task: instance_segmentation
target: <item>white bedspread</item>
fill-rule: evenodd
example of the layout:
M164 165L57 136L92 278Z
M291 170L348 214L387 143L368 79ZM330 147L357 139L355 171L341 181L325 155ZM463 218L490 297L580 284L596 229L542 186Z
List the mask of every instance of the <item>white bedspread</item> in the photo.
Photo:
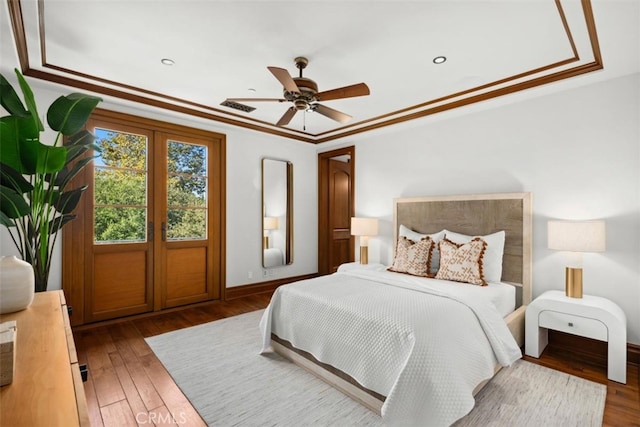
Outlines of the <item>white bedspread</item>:
M271 332L292 343L296 348L309 352L320 361L331 365L347 373L365 387L387 397L382 407L382 417L390 425L447 426L468 413L474 406L473 390L480 382L491 377L497 362L506 367L521 357L521 352L502 318L493 305L477 298L469 298L455 292L448 295L441 287L429 287L429 280L386 271L352 270L294 283L277 288L260 323L263 340L262 353L269 350Z

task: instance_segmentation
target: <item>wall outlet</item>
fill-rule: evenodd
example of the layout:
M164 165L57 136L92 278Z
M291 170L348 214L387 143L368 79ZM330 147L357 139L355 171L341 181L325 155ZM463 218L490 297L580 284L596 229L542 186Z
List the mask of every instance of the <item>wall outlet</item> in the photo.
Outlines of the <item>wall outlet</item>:
M252 271L248 271L248 279L252 279L253 277L253 273Z
M263 269L263 278L267 278L269 275L269 270L267 269Z

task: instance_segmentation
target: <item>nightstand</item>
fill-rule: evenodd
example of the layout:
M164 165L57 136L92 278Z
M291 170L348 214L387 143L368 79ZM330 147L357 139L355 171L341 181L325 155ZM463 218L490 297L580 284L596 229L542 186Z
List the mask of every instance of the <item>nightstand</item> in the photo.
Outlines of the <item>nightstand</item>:
M525 353L529 356L538 358L548 343L548 329L554 330L598 340L608 342L608 379L626 384L626 361L627 357L626 342L626 316L619 306L607 299L594 296L586 295L582 298L571 298L566 296L563 291L546 291L527 306L525 321Z

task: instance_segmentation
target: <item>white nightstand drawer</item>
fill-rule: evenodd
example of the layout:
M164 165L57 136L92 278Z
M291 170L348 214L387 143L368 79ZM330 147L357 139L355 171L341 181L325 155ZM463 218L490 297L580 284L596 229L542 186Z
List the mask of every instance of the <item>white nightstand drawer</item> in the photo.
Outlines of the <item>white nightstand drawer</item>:
M586 337L602 341L608 341L608 333L606 325L599 320L553 311L546 310L539 313L539 326L545 328L556 330L568 333Z

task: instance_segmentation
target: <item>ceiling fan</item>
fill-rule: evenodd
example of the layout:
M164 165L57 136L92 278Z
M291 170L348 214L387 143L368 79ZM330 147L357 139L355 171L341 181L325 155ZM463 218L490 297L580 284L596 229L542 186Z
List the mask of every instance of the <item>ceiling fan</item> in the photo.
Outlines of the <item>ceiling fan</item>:
M322 101L369 95L370 91L366 83L361 83L325 91L318 92L318 86L316 82L301 75L308 64L308 59L304 57L298 57L293 60L300 73L298 77L291 77L286 69L271 66L267 68L283 86L283 98L228 98L227 101L238 102L292 102L293 104L284 114L276 124L276 126L284 126L288 124L298 111L314 111L339 122L344 123L350 120L352 116L318 103Z

